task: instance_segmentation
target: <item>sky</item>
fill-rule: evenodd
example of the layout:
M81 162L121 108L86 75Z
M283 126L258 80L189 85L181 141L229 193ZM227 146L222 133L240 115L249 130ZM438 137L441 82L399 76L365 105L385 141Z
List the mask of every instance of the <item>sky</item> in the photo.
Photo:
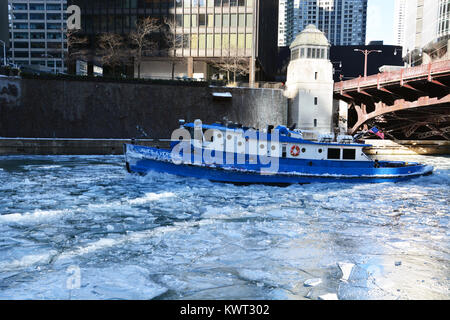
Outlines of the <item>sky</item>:
M389 45L393 45L395 40L394 39L393 27L394 23L394 6L395 0L368 0L367 19L367 28L366 43L375 40L383 40L385 44Z

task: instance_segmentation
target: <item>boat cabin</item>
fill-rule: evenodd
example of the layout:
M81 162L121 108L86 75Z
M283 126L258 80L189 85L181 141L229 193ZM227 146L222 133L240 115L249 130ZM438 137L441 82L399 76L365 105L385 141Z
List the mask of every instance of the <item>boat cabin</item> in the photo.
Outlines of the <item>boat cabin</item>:
M182 123L181 126L190 131L192 145L199 148L216 150L231 153L255 155L265 155L273 157L292 159L325 160L354 161L373 161L362 150L370 145L354 144L352 138L350 141L350 136L341 137L337 142L326 141L316 142L302 139L300 131L294 131L282 126L275 127L269 132L265 132L235 124L229 125L224 125L219 123L210 125L202 125L197 128L195 123Z

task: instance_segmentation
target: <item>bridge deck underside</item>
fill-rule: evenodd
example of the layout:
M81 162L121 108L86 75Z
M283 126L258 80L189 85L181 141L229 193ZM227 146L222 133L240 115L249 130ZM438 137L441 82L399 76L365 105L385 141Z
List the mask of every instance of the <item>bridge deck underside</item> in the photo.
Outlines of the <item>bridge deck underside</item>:
M390 138L401 139L445 139L450 140L450 72L425 76L406 81L401 80L388 83L365 86L343 90L335 90L335 98L346 101L349 105L348 127L351 134L375 125L381 128Z

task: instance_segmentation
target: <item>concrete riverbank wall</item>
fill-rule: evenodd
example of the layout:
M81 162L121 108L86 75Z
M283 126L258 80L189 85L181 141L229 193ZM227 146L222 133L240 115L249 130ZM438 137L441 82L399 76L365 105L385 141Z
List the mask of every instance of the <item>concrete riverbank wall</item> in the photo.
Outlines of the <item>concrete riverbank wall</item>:
M264 128L271 124L287 124L288 101L281 89L270 89L234 88L186 85L174 85L78 80L56 80L8 78L1 77L0 82L0 137L51 138L93 138L126 139L142 136L142 130L147 134L146 138L170 138L172 131L178 127L178 119L193 120L200 119L205 123L228 120L257 128Z
M123 154L123 143L132 143L132 139L73 139L51 138L0 138L0 155L118 155ZM365 142L373 146L364 150L367 154L373 156L382 156L399 155L403 156L412 155L450 155L450 141L422 141L412 140L395 142L387 140L367 140ZM164 148L170 147L170 141L166 139L138 139L133 141L135 144Z

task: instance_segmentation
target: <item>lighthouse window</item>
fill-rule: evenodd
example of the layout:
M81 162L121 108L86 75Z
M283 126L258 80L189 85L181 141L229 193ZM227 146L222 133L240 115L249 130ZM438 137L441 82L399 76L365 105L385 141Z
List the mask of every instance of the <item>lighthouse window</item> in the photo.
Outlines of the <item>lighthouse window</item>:
M305 56L305 49L303 48L301 48L300 54L300 58L304 58Z
M343 152L343 159L348 160L355 160L356 158L356 150L354 149L344 149Z
M314 119L314 127L317 127L317 119Z
M318 97L314 97L314 105L318 105Z
M312 48L308 48L307 51L307 57L308 59L312 57Z
M296 49L292 51L292 55L291 59L294 60L298 59L299 57L299 51L300 50Z
M340 159L340 149L333 148L329 148L328 150L328 154L327 158L330 159Z

